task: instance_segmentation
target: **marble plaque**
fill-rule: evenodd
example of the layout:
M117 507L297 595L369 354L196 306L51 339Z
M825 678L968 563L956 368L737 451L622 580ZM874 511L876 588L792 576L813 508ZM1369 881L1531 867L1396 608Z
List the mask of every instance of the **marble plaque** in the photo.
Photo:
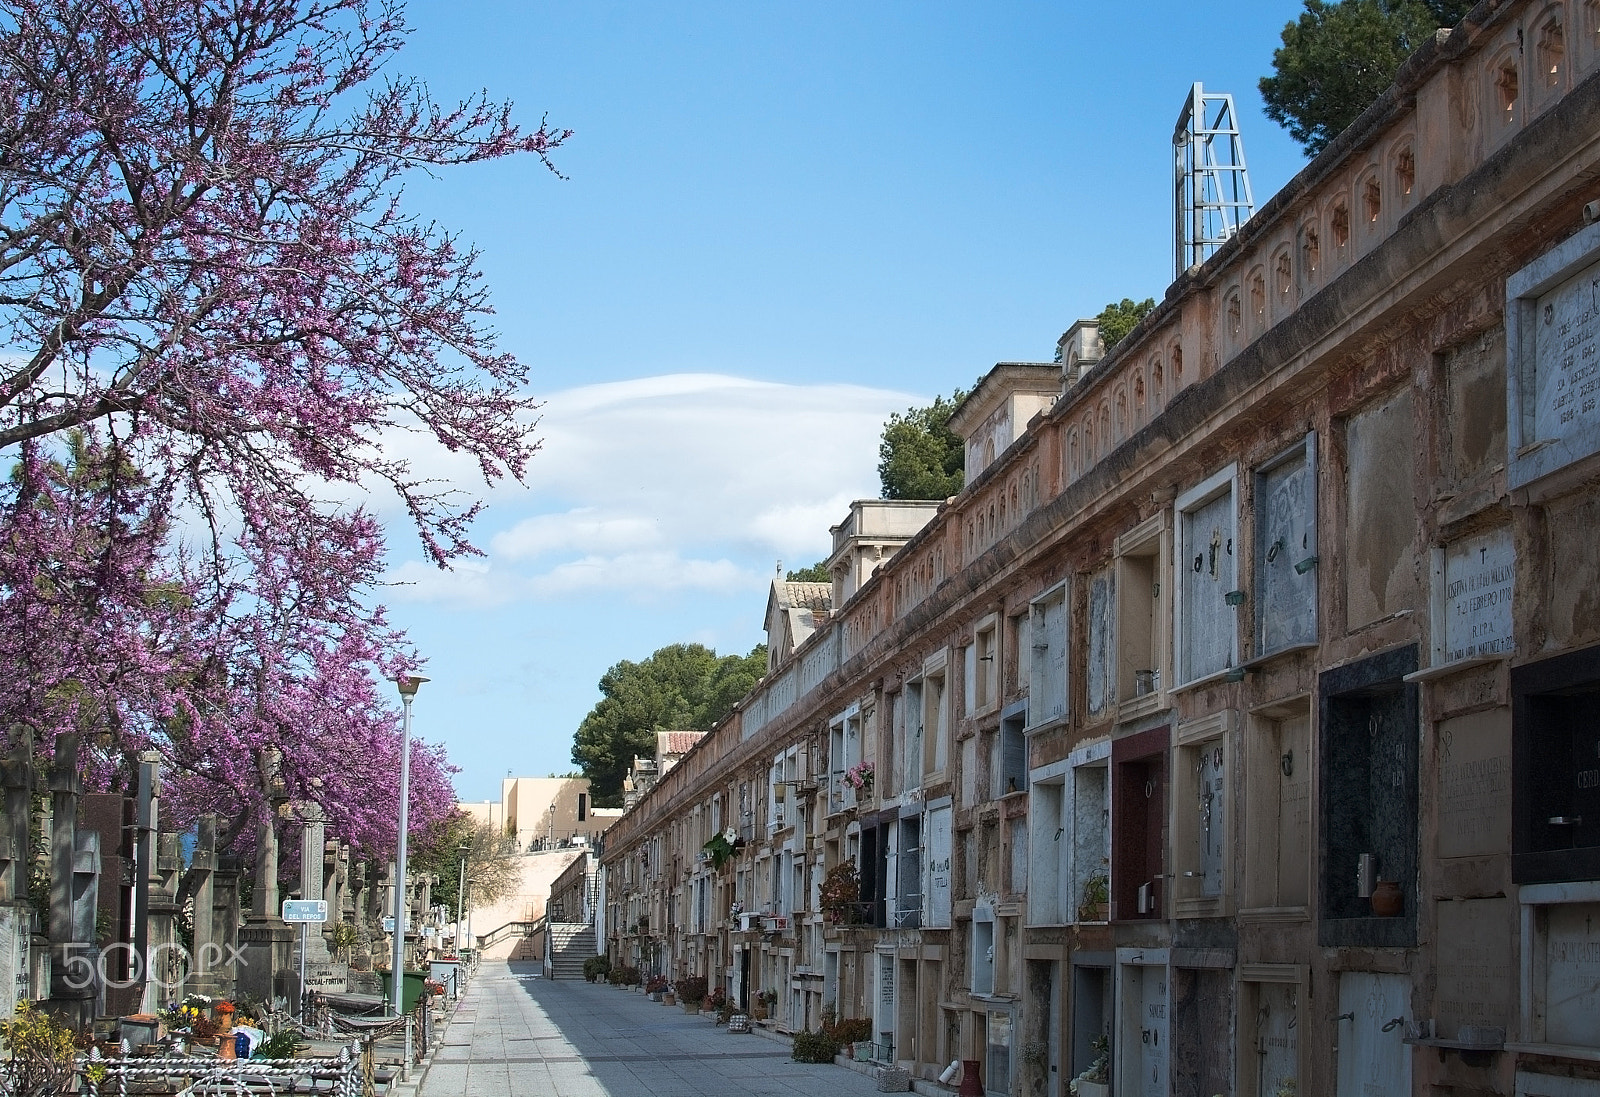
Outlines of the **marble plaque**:
M1438 1034L1448 1039L1456 1036L1463 1025L1509 1027L1513 985L1512 956L1512 922L1508 899L1502 898L1441 901L1438 905L1437 1014Z
M1534 315L1535 427L1537 439L1569 438L1600 423L1600 262L1596 262L1535 299Z
M1545 1042L1600 1048L1600 903L1554 904L1547 908L1545 1011Z
M1512 605L1514 590L1515 557L1510 529L1500 529L1456 542L1444 548L1443 601L1443 630L1442 663L1510 653L1514 646Z
M1511 807L1511 736L1508 711L1502 707L1445 720L1438 724L1438 809L1437 852L1440 857L1488 855L1509 848Z
M1507 415L1508 486L1521 487L1600 451L1600 225L1591 225L1554 247L1507 280Z

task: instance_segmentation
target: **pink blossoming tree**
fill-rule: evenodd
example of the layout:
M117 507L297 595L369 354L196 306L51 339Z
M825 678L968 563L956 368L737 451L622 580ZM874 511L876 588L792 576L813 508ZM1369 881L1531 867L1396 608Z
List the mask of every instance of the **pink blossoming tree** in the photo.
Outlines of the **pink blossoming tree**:
M537 445L524 365L497 348L475 252L445 231L405 215L399 199L406 172L529 152L545 163L568 131L521 128L488 96L441 107L420 83L384 69L407 34L399 6L371 0L9 0L0 6L0 451L15 462L0 508L0 728L29 727L43 746L61 729L85 733L97 782L117 785L141 749L159 749L170 764L169 802L181 819L213 809L244 825L265 807L255 783L256 757L268 746L282 751L289 794L321 800L334 831L377 852L393 842L398 720L387 679L416 665L415 654L370 598L381 568L382 534L369 514L329 503L329 484L396 491L431 558L442 566L466 552L475 503L454 498L380 444L407 430L472 455L486 481L522 474ZM419 830L450 809L449 769L439 751L416 748L412 816Z

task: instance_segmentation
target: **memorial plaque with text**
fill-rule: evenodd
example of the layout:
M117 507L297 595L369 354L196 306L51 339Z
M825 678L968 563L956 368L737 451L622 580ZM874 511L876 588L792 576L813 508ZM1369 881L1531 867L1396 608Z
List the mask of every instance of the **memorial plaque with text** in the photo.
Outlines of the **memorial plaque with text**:
M1600 1048L1600 903L1559 904L1548 907L1545 1002L1547 1042Z
M1507 899L1501 898L1442 901L1438 907L1437 1025L1439 1035L1454 1039L1462 1026L1508 1027L1513 983L1511 925Z
M1600 451L1600 225L1592 225L1558 245L1507 279L1508 482L1511 487L1521 487Z
M1438 660L1444 664L1467 659L1508 654L1514 649L1513 612L1515 558L1510 529L1502 529L1456 542L1444 548L1443 601L1443 649Z
M1437 852L1440 857L1479 856L1506 849L1510 841L1512 792L1511 728L1509 711L1502 708L1450 718L1439 723L1438 808Z

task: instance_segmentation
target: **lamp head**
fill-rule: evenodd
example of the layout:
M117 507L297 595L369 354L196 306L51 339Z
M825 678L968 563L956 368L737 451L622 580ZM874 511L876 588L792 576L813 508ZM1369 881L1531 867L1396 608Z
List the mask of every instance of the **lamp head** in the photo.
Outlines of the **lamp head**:
M419 675L401 675L396 680L398 690L402 697L408 699L415 696L421 684L430 680L426 677Z

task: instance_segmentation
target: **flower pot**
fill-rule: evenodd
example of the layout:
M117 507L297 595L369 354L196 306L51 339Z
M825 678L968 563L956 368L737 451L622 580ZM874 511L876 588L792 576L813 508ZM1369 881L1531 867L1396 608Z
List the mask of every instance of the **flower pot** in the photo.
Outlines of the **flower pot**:
M671 992L666 992L659 999L663 1004L671 1006L677 1004L677 999L675 994Z
M1107 1083L1100 1083L1081 1080L1076 1083L1078 1097L1109 1097L1109 1087Z
M980 1062L976 1060L962 1060L963 1073L961 1083L958 1092L959 1097L984 1097L984 1091L980 1076Z
M1398 881L1378 881L1370 897L1371 908L1374 915L1380 917L1392 917L1400 915L1404 908L1404 894Z

